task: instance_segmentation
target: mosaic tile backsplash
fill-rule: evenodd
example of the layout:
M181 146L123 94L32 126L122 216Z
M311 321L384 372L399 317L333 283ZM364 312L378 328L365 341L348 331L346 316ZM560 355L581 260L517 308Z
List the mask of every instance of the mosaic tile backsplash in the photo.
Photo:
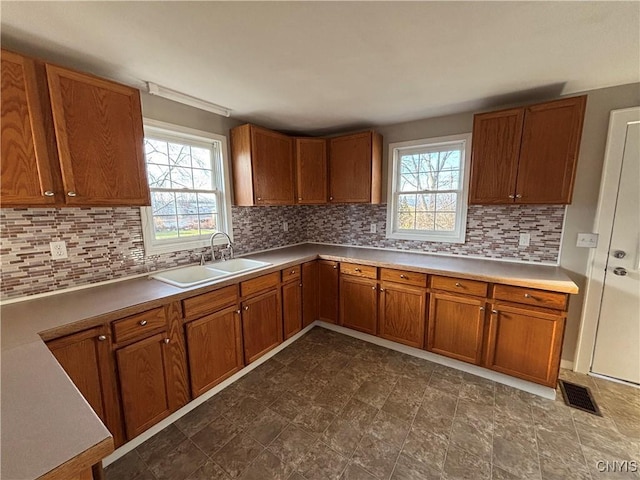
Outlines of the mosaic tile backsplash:
M109 280L197 262L206 249L145 256L142 235L142 226L139 208L118 207L114 208L40 208L0 210L0 298L7 299ZM411 250L518 260L540 263L557 263L565 208L561 206L469 206L467 225L467 240L465 244L447 244L385 239L386 205L329 205L325 206L232 207L235 251L238 255L307 241ZM52 261L50 257L49 241L66 241L69 259ZM532 233L530 247L518 247L518 238L521 231ZM378 234L369 233L371 223L376 223ZM289 230L284 233L282 225L286 220Z

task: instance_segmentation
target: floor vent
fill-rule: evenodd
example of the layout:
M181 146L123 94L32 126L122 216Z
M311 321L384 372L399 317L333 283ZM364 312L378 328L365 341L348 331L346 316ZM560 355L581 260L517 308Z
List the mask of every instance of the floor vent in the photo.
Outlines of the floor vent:
M562 380L559 381L565 403L569 406L586 412L600 416L602 415L593 397L589 388Z

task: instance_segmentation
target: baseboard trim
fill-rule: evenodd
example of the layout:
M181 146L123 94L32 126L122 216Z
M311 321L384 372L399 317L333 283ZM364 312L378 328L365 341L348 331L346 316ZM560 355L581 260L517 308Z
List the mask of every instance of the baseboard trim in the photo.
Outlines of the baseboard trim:
M375 336L360 332L337 325L320 321L314 323L321 327L387 348L459 370L534 394L554 401L556 397L556 390L554 389L503 374L474 365L459 361L423 350L403 345Z
M560 368L565 369L572 370L573 372L574 363L573 361L567 360L562 359L560 363Z
M257 360L203 394L194 399L186 405L135 438L121 446L109 455L103 459L103 467L106 467L131 451L174 422L214 396L222 390L235 382L262 364L293 343L313 328L318 322L314 322L278 346L261 357Z

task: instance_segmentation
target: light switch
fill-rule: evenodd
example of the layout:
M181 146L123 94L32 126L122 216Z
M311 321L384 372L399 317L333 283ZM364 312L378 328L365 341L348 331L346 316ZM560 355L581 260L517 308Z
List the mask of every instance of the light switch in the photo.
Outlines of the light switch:
M284 221L282 224L282 227L284 232L288 232L289 228L288 227L288 222Z
M577 238L576 247L589 248L596 248L598 244L598 239L599 235L594 233L578 233Z
M521 233L519 239L519 246L521 246L526 247L530 245L530 234L528 233Z
M375 223L371 223L373 224L370 224L370 233L377 233L377 225Z

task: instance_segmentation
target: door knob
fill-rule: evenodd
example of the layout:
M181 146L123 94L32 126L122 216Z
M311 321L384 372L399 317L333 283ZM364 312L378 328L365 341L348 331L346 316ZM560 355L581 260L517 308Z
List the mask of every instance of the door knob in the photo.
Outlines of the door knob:
M621 250L617 250L613 252L613 256L618 259L621 259L625 257L627 253Z
M627 270L623 267L617 267L613 269L613 273L616 275L621 276L626 276L627 274Z

